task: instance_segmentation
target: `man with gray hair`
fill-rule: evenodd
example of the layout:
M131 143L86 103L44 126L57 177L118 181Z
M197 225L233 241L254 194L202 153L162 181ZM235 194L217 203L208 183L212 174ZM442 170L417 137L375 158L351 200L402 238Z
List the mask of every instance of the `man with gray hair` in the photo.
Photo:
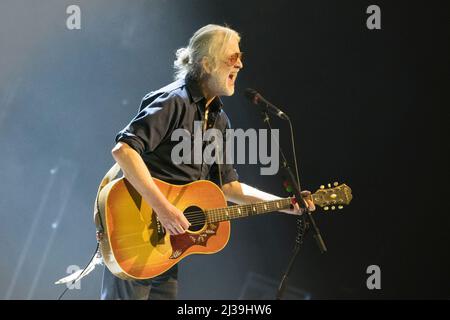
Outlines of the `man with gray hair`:
M161 224L170 235L178 235L186 232L190 225L183 213L166 199L151 178L154 177L172 184L184 184L197 180L205 179L214 181L220 186L227 200L239 204L244 204L277 199L280 198L239 182L237 173L231 164L203 163L199 164L194 162L175 164L171 158L171 151L177 142L171 140L171 135L174 130L182 128L193 134L195 121L202 121L203 129L216 128L225 134L231 123L223 109L223 104L219 97L233 95L237 75L243 67L242 54L239 47L240 37L237 32L227 27L211 24L201 28L195 32L186 48L180 48L176 54L177 58L174 63L176 81L160 89L148 94L143 98L138 115L116 136L116 144L112 151L112 155L121 168L126 178L155 211ZM175 299L177 295L177 264L169 270L156 278L141 280L123 280L116 277L105 267L101 294L101 299ZM300 215L301 211L297 205L291 210L282 211ZM306 198L310 211L315 209L311 200ZM305 192L305 198L310 193Z

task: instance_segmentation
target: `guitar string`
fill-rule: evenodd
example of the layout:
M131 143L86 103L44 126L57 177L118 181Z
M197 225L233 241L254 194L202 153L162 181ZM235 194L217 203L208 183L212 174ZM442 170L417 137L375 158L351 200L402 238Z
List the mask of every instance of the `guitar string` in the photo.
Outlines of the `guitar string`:
M229 211L229 213L228 214L219 212L206 212L206 214L201 213L199 214L194 215L190 214L185 216L189 222L193 223L202 222L211 218L212 222L217 219L217 218L221 220L222 219L229 220L229 218L234 218L245 217L251 215L252 212L255 212L255 210L242 210L241 214L236 211ZM262 211L261 210L257 210L257 211L261 211L256 214L271 212L269 211L274 211L280 208L269 208L271 209L266 209ZM251 212L246 212L249 211Z
M253 212L256 210L261 210L261 209L274 211L274 210L287 208L286 204L282 203L288 201L290 205L290 198L284 199L279 199L268 202L270 203L264 202L244 205L242 206L234 206L222 208L208 209L204 211L196 211L188 212L187 215L192 216L199 216L203 217L205 215L211 214L221 216L226 216L228 211L231 215L235 214L240 211L248 211ZM277 205L281 203L281 206L286 208L281 208Z
M236 215L236 213L242 211L245 213L248 211L253 212L262 210L265 211L274 211L278 209L284 209L287 208L286 204L282 203L288 201L288 199L281 199L281 205L283 208L279 206L280 203L275 203L279 200L276 200L272 203L268 204L267 202L259 203L244 205L245 207L240 206L236 206L214 209L208 209L204 211L195 211L189 212L184 216L192 217L193 219L198 218L202 218L209 215L219 216L227 216L227 211L229 215ZM238 216L242 215L240 213Z
M200 211L190 212L188 216L188 220L196 225L199 225L196 223L202 222L201 225L208 220L205 216L213 217L213 221L209 222L214 222L215 218L219 218L219 220L230 220L229 217L233 218L246 217L254 213L258 214L265 213L288 208L283 202L289 201L290 206L290 199L288 198L286 199L280 199L274 200L270 203L265 202L254 204L245 205L245 209L242 207L238 208L237 206L217 209L205 210L207 212ZM239 210L244 212L237 214ZM279 205L281 201L281 208ZM226 213L228 210L228 214Z
M278 199L267 202L263 202L245 205L243 206L234 206L222 208L213 209L202 211L194 211L189 213L188 219L192 226L203 225L207 223L217 222L230 220L234 218L237 218L249 216L253 211L257 214L270 212L273 211L288 208L287 203L291 204L291 198L281 198L283 199ZM280 209L280 203L283 206ZM263 211L261 212L256 212L257 211ZM245 212L240 212L241 210Z
M287 203L289 200L289 205L291 204L289 198L284 199L279 199L268 202L255 203L242 206L234 206L222 208L212 209L206 210L205 209L206 213L202 211L198 211L187 213L191 216L197 217L199 216L203 217L203 215L213 215L217 217L226 217L227 215L234 216L238 213L240 213L236 216L239 216L257 211L273 211L288 208Z
M223 221L230 220L229 217L234 218L245 217L250 215L248 211L258 214L263 212L254 212L260 210L264 208L265 213L282 209L286 209L289 207L282 202L288 202L290 206L292 198L283 198L274 200L244 205L238 206L234 206L222 208L211 209L203 211L193 211L188 213L190 218L192 218L188 221L194 223L193 226L204 224L206 222L216 222L214 218L219 218L219 221ZM242 209L246 215L240 213L236 217L236 211L238 212ZM211 217L213 214L213 221L208 221L208 217ZM280 208L277 204L281 204L285 208ZM277 207L269 208L273 205L277 205Z

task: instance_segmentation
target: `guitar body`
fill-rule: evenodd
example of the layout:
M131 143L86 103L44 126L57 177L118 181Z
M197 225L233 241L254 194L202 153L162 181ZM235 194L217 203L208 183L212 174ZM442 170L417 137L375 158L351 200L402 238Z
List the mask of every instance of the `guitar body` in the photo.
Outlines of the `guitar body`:
M165 233L157 218L156 214L126 179L122 177L108 183L99 193L98 204L100 219L96 219L97 229L103 229L103 234L100 238L100 249L105 263L111 272L122 279L148 279L163 273L187 256L193 254L210 254L218 252L226 246L230 236L230 221L207 223L201 210L227 207L224 195L218 186L211 182L202 180L183 185L173 185L154 178L156 184L164 195L172 204L185 213L189 221L193 224L185 234L174 236Z

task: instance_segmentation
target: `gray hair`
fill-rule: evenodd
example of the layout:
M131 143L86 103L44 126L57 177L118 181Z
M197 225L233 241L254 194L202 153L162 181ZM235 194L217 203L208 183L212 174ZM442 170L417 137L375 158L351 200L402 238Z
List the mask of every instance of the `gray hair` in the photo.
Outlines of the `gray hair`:
M201 79L204 74L202 60L204 56L211 58L212 66L213 70L217 65L217 58L226 43L227 43L233 35L240 41L240 35L234 30L228 27L213 24L209 24L197 30L191 38L187 47L179 48L176 52L176 60L174 61L175 75L175 79L183 79L187 77L196 80Z

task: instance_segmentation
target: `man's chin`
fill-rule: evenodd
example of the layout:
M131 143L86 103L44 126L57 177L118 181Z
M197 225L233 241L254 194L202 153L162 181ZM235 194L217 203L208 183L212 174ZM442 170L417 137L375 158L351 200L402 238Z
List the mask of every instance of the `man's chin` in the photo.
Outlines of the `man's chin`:
M228 87L226 91L226 95L225 93L226 96L231 96L233 95L235 90L233 85L232 87Z

